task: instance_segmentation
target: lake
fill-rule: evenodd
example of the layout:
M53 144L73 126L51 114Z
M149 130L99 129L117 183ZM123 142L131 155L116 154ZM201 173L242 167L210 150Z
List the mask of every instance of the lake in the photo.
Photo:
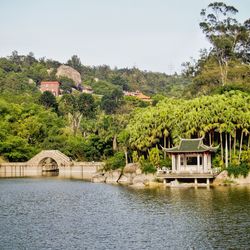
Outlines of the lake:
M146 249L250 249L250 187L235 187L201 188L169 188L147 189L134 189L117 185L97 184L86 182L53 177L49 178L24 178L0 179L0 249Z

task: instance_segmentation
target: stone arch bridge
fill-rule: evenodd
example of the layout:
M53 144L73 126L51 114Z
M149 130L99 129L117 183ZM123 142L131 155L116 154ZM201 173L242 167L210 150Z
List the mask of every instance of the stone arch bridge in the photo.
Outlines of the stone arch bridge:
M26 164L32 166L37 165L38 167L42 167L44 171L48 171L50 170L52 171L60 168L61 167L69 167L74 165L74 162L67 156L58 150L43 150L28 161Z
M42 151L26 162L16 162L0 163L0 177L4 177L39 176L44 175L49 172L55 173L56 171L58 176L65 177L81 179L89 179L93 177L98 171L102 169L104 164L101 162L78 162L74 161L70 158L58 150L42 150Z

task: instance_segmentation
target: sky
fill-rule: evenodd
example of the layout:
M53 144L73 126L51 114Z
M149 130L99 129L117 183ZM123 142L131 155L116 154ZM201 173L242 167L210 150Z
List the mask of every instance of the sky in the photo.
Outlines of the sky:
M64 63L73 55L78 55L84 65L108 65L113 68L136 67L142 70L170 73L181 72L181 64L193 58L198 58L200 49L210 47L199 27L201 9L205 8L213 1L203 0L0 0L0 56L10 55L12 51L17 50L19 54L26 54L33 52L36 58L47 57ZM241 23L249 18L250 0L229 0L224 2L237 8L239 12L236 17Z

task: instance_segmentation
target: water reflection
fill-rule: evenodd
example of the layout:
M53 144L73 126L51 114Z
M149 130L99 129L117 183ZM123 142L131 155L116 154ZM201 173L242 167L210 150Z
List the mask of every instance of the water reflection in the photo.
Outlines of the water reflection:
M43 171L42 174L43 177L48 177L59 176L59 171L47 171L49 172Z
M250 189L246 187L198 189L188 188L179 189L175 188L170 188L138 190L125 187L49 178L41 179L22 179L0 180L0 234L2 238L0 245L0 249L132 249L215 249L247 249L250 241L250 235L249 231L250 225L249 215L250 209Z

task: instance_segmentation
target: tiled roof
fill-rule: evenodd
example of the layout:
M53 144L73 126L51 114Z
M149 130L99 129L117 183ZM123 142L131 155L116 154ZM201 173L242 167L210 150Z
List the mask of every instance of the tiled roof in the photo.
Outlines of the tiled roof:
M59 84L60 86L61 83L57 81L43 81L39 84L43 85L44 84Z
M166 152L173 153L186 153L191 152L189 153L202 152L215 152L218 148L220 146L215 147L207 146L203 144L203 138L198 138L196 139L181 139L179 146L171 148L164 148L162 149Z
M150 97L145 95L141 93L135 96L138 97L140 99L150 99Z

